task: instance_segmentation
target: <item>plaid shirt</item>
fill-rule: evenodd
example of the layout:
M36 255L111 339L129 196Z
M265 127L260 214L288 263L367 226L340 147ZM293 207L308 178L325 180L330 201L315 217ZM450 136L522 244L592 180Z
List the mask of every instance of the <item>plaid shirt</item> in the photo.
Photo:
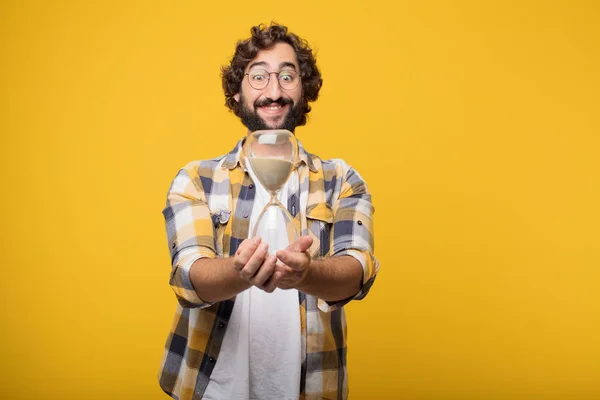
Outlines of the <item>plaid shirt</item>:
M172 264L170 283L179 303L171 330L167 340L159 374L160 387L172 397L178 399L201 399L209 382L218 357L235 298L215 303L206 302L199 298L190 282L189 273L192 263L199 258L229 257L234 254L242 241L248 237L249 222L255 193L253 182L243 166L242 139L230 153L216 159L192 162L179 171L169 190L164 215ZM292 188L288 200L288 209L301 233L313 237L313 244L309 251L314 258L349 255L359 260L363 268L362 289L353 297L338 302L329 302L301 292L298 299L301 319L301 377L299 391L299 399L346 399L348 395L348 382L346 364L346 346L347 330L343 305L354 299L364 299L374 281L380 265L373 255L373 205L365 183L357 172L340 159L324 161L309 153L299 143L298 187ZM300 204L307 204L306 210L300 210Z

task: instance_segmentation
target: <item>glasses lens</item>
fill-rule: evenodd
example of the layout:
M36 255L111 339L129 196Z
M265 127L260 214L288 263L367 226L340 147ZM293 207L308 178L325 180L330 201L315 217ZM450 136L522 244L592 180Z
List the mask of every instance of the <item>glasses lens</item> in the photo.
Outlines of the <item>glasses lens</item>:
M281 87L288 90L296 88L299 82L299 76L297 72L293 71L289 70L291 71L281 71L278 76Z
M255 89L262 89L266 87L268 83L269 79L269 75L266 71L262 70L254 70L250 72L249 71L248 76L250 85Z

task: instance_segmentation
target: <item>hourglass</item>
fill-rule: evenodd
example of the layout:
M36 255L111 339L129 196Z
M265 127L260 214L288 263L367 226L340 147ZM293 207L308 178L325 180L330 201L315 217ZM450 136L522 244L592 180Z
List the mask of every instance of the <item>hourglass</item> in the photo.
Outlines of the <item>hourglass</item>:
M262 130L251 133L248 137L246 143L246 158L252 171L260 183L268 192L270 196L270 200L259 215L254 226L252 237L260 236L263 242L269 243L269 253L273 255L276 251L284 249L299 237L291 215L276 197L278 193L290 177L298 155L298 145L295 137L289 130Z

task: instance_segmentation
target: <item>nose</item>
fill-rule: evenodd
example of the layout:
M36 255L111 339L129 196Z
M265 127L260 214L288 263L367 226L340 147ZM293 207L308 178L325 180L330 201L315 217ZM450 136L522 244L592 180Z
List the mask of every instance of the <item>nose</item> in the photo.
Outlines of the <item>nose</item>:
M281 96L281 88L278 80L278 76L275 72L269 76L271 77L270 78L267 87L266 86L265 92L266 96L272 99L273 100L278 100Z

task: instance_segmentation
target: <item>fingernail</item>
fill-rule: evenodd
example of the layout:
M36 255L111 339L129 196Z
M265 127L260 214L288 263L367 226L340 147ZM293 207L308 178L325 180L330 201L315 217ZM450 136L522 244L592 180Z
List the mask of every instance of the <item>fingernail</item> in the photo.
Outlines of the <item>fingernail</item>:
M262 239L258 236L257 236L253 238L253 242L256 244L258 244L261 240Z
M268 247L268 244L267 243L263 243L260 245L260 249L263 251L266 251Z

